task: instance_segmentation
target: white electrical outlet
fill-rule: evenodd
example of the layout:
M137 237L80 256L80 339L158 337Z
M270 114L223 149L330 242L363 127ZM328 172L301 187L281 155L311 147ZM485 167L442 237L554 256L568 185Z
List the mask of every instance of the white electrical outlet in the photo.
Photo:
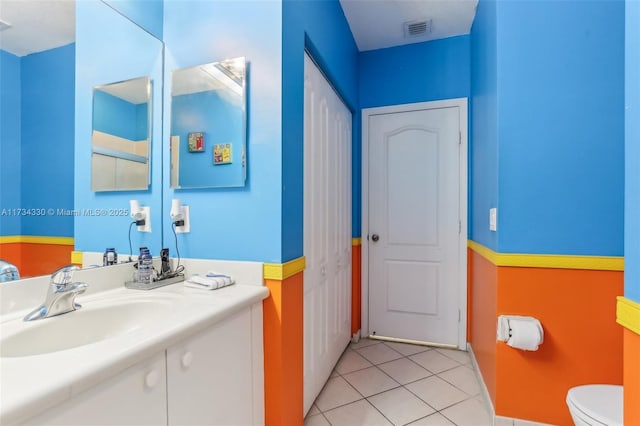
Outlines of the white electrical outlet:
M182 226L176 226L176 233L189 233L190 231L190 223L189 206L181 205L180 208L183 215L183 219L184 223Z
M490 231L497 231L497 209L495 208L491 208L489 214L489 227Z
M145 225L139 226L137 226L138 231L141 232L146 232L151 233L151 224L150 211L150 207L146 206L144 207L140 207L140 209L145 215Z

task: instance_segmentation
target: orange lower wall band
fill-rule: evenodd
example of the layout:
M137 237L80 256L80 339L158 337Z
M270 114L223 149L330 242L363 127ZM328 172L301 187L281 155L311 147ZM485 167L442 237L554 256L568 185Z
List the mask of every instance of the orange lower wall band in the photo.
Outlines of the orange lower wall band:
M51 274L54 271L63 266L71 263L71 254L73 250L73 244L58 244L44 243L22 242L16 242L14 243L0 243L0 258L14 264L18 269L21 277L27 277Z
M640 335L637 334L627 329L623 329L624 341L624 376L623 380L624 388L624 419L623 424L628 425L640 425L640 391Z
M299 272L291 277L281 280L265 279L265 285L270 289L270 296L263 301L264 361L265 397L265 425L270 426L288 425L295 426L302 426L303 420L303 273Z
M623 293L623 271L614 271L497 266L473 250L469 257L470 263L471 344L495 407L496 415L559 425L571 425L572 421L565 400L568 389L574 386L591 383L621 384L623 379L623 329L616 322L616 296ZM532 352L513 349L495 338L497 317L502 314L534 316L540 320L545 331L544 342L538 351Z
M0 259L7 261L11 263L16 266L22 274L22 243L0 243Z
M623 359L622 354L622 329L616 322L616 296L623 292L623 273L607 271L507 267L498 269L497 315L505 314L528 315L539 318L545 330L544 342L538 351L530 352L515 350L503 343L498 343L496 362L496 412L501 415L554 424L573 424L565 400L568 390L574 386L593 383L622 384Z
M468 254L468 276L472 278L469 284L468 305L471 315L468 320L470 324L468 328L473 351L481 371L486 386L495 408L496 400L496 328L497 278L497 268L477 253L471 250Z
M264 363L265 385L265 425L270 426L302 426L304 421L303 405L304 379L303 363L304 359L303 349L304 339L303 331L304 317L303 307L304 303L304 258L300 258L282 265L274 264L265 265L265 285L270 289L270 296L263 301ZM351 333L356 333L361 327L361 245L359 239L354 239L352 247L352 294Z

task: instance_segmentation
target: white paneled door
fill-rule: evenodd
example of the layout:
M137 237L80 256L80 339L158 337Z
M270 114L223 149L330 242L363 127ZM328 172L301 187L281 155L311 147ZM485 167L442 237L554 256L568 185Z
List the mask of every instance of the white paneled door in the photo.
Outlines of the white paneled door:
M368 293L369 333L376 336L398 338L460 347L461 322L460 287L463 272L460 268L464 247L461 243L462 224L461 207L461 143L460 111L458 107L439 107L368 115L368 203Z
M304 274L304 410L306 414L330 375L333 368L350 340L351 300L351 165L352 123L351 114L311 59L305 54L304 159L304 252L306 263Z
M349 343L351 329L351 113L338 96L313 61L305 53L304 160L304 252L306 263L304 274L304 409L305 415L322 389L344 349Z

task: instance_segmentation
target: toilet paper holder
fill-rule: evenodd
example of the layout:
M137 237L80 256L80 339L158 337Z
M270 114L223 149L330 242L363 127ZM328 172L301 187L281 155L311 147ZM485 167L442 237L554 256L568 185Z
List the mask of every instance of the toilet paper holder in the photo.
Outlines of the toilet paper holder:
M535 320L535 318L529 316L507 315L501 315L498 317L497 334L497 341L507 342L512 335L511 332L511 328L508 321L515 319L524 320ZM542 328L540 325L540 343L543 343L544 337L544 333Z

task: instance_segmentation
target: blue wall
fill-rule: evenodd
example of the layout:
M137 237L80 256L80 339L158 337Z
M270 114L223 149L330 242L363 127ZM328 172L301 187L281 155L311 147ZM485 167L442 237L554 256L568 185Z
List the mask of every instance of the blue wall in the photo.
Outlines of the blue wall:
M362 52L359 56L359 84L361 108L365 108L466 97L470 95L470 36L459 36L429 42L417 43L404 46Z
M74 77L75 45L72 44L19 58L0 50L0 73L2 80L1 134L0 145L1 152L0 183L2 193L0 208L5 208L44 209L45 215L2 216L0 223L0 235L63 236L73 236L73 217L57 215L58 209L73 209L74 145Z
M106 215L96 216L82 215L75 217L75 246L78 251L104 251L105 247L115 247L119 253L129 253L128 230L132 219L128 216L118 215L118 209L128 209L130 199L138 199L141 205L151 207L151 223L152 233L132 233L133 252L141 245L148 246L157 256L162 244L162 187L161 183L162 169L162 65L163 55L161 42L102 2L95 0L84 0L76 4L76 49L75 128L75 209L81 211L85 209L100 209ZM150 76L152 81L151 183L150 190L140 191L108 192L93 193L90 186L91 149L93 86L122 81L142 76Z
M163 12L164 0L103 0L112 7L129 18L161 41L163 37Z
M133 141L139 141L147 138L149 121L148 116L148 103L134 104L100 90L96 90L93 94L93 129L105 133Z
M624 126L624 51L624 3L620 1L507 1L498 3L498 51L499 179L498 248L502 252L555 253L563 254L623 256ZM602 21L607 25L592 25Z
M359 153L359 134L355 132L359 125L358 116L355 112L359 110L358 99L358 51L338 0L314 1L304 1L284 0L282 7L283 24L282 31L282 145L283 149L282 160L282 246L281 261L285 262L303 256L303 160L304 116L304 52L306 48L328 78L353 114L353 138L356 142L352 147L354 165L357 161L356 157ZM359 235L360 230L354 226L353 231L354 235Z
M282 124L281 108L282 86L282 4L272 1L190 1L166 0L164 5L165 77L165 93L171 93L171 71L245 55L248 62L247 91L248 110L247 155L248 168L246 186L239 188L182 190L170 190L170 176L169 161L165 161L163 177L164 244L174 252L174 241L168 217L172 198L179 198L184 205L190 205L191 233L178 235L181 257L250 260L270 262L281 262ZM165 96L164 158L169 158L169 144L171 108L170 96Z
M45 209L73 209L74 167L74 121L75 43L62 47L22 57L22 121L21 125L22 173L21 185L22 191L22 206L26 208ZM73 217L50 214L44 216L26 216L22 218L22 235L73 237Z
M625 233L625 297L640 303L640 117L640 2L633 0L626 0L626 39L625 54L626 64L625 90L626 119L625 126L626 154Z
M166 44L165 87L170 88L171 70L243 55L249 60L248 111L248 179L245 188L186 190L169 190L169 162L163 163L163 211L168 212L171 198L180 198L192 208L192 233L180 236L182 256L283 262L302 256L302 227L303 51L307 48L354 113L354 237L359 234L360 123L359 108L445 98L470 96L471 238L497 251L510 252L611 255L622 255L623 149L621 127L623 53L618 48L623 38L623 10L621 1L513 2L480 1L472 35L359 54L338 1L259 1L243 2L166 0L163 30ZM413 73L417 67L390 67L391 62L424 57L425 73ZM499 233L488 232L488 209L499 206ZM171 225L164 219L163 244L172 245ZM168 158L169 119L164 122L164 158ZM604 29L588 23L603 20L622 24ZM212 213L212 206L234 206L232 212ZM382 78L399 75L392 85L376 85ZM169 99L165 99L165 113L170 114ZM546 31L541 32L539 22L545 22Z
M244 139L244 111L241 105L235 104L221 97L217 91L208 91L172 97L171 136L180 136L179 167L179 187L225 186L242 186L244 171L242 165L242 146ZM214 144L231 143L232 164L214 165L213 158ZM205 152L188 152L188 136L189 132L203 132Z
M624 129L623 100L624 54L620 48L624 39L624 10L622 1L576 1L554 2L530 1L497 2L480 0L472 35L472 239L500 252L619 256L623 254ZM498 207L498 234L488 232L488 211L489 207ZM607 26L592 26L595 21L608 22Z
M496 232L489 231L489 210L498 206L498 104L497 87L498 83L497 62L497 3L493 0L481 1L479 1L471 33L471 72L470 123L470 179L469 234L471 239L497 251L497 237Z
M168 0L165 4L166 88L171 70L238 56L246 56L250 64L248 96L248 179L245 188L206 190L165 190L165 211L169 211L170 199L175 197L191 207L191 234L181 235L181 254L194 257L251 260L282 263L303 255L303 220L302 215L303 193L303 88L304 50L308 48L352 110L357 110L357 50L338 1L230 2L221 1L197 2ZM169 171L165 163L165 182L168 187ZM165 226L165 236L169 235L168 222Z
M12 209L21 208L21 151L20 147L21 137L21 62L20 58L10 53L0 50L0 186L0 236L15 235L21 235L21 217L2 213L2 209Z

